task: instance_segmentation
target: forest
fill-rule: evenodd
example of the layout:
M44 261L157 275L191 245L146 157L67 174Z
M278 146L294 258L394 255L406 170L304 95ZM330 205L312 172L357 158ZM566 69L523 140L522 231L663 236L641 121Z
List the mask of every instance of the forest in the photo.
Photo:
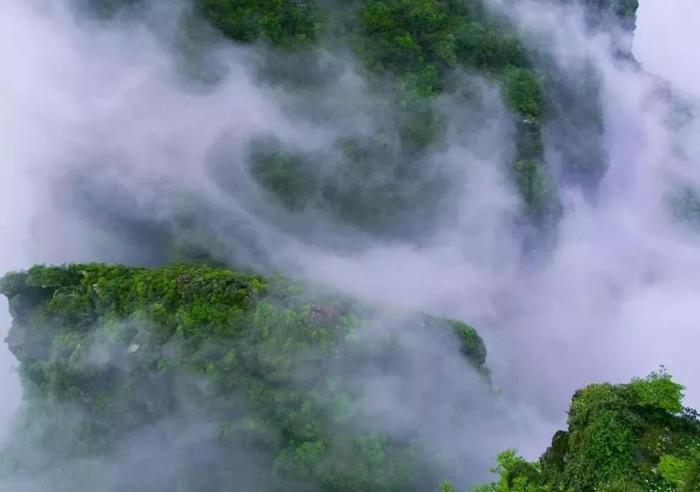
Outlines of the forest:
M515 249L536 266L556 244L566 204L563 182L587 197L595 197L613 161L606 140L604 75L592 58L564 68L545 41L521 27L512 14L521 0L188 0L172 6L153 0L71 0L70 14L99 29L136 23L176 11L176 21L159 34L172 52L184 84L206 94L228 78L218 53L241 55L255 85L285 96L280 113L290 118L296 131L327 126L321 144L309 144L294 133L254 127L235 145L223 138L207 152L203 173L213 184L208 193L155 180L135 192L79 170L58 184L75 193L61 202L93 228L110 233L120 253L112 257L32 266L5 274L0 283L13 321L5 341L17 362L23 397L0 455L0 483L35 484L8 490L56 490L288 492L690 492L700 490L700 415L684 403L686 388L663 368L625 383L591 381L571 397L565 429L556 432L535 460L504 444L499 455L487 455L492 445L507 442L523 409L512 405L493 378L490 363L502 356L490 346L490 324L398 305L352 291L304 275L280 258L280 252L302 247L321 263L326 251L356 252L375 244L407 244L410 251L443 239L444 218L462 214L464 158L453 163L448 157L458 143L475 150L472 159L487 162L510 195L507 224L518 233ZM626 45L616 41L635 32L638 0L535 0L540 9L578 9L587 36L611 35L609 62L633 72L640 68ZM686 226L697 212L697 190L688 185L670 199L672 209ZM478 146L493 119L497 119L499 156ZM133 212L139 194L159 194L156 203ZM489 442L496 428L506 437ZM440 432L425 424L440 422ZM481 466L484 453L492 468Z

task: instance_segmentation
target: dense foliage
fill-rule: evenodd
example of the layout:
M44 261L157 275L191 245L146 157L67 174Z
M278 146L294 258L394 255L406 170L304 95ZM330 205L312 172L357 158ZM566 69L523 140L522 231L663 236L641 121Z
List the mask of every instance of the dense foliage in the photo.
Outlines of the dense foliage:
M584 60L561 67L549 51L548 41L515 28L509 18L480 0L354 0L343 2L312 0L192 0L186 2L177 45L183 47L188 73L214 84L219 80L218 61L210 63L208 47L231 42L248 46L255 82L284 92L283 110L300 126L329 127L331 136L313 150L263 128L219 160L215 183L234 182L235 205L307 242L334 233L424 242L429 240L442 218L456 215L463 186L479 166L493 164L520 199L514 222L543 230L554 224L561 211L557 185L562 179L592 192L607 168L599 79L594 65ZM562 3L583 3L593 29L610 30L612 26L634 27L637 0L541 0L543 9ZM489 89L495 88L509 113L504 118L499 155L463 156L463 162L450 161L455 145L478 149L483 124L501 112ZM164 236L180 237L176 225L148 222L125 221L121 236L148 229L153 233L153 249L163 249ZM142 14L134 5L157 5L156 12L165 7L155 0L74 0L106 13L122 7L136 19ZM108 215L102 194L92 191L103 183L87 183L83 195L93 201L79 211L91 215ZM361 94L347 94L342 81L350 72L362 82ZM319 232L308 235L309 228L296 225L313 223Z
M194 442L179 446L179 456L160 460L174 459L176 490L261 490L386 491L428 490L438 467L413 436L385 434L370 428L362 401L363 389L377 367L386 378L407 365L420 349L402 350L398 338L383 331L393 324L404 333L422 329L433 339L461 347L461 353L472 366L484 373L485 347L474 329L462 323L421 316L385 316L341 296L315 292L312 287L281 278L267 278L203 266L177 265L155 270L95 264L32 268L27 272L8 274L0 285L0 291L8 296L14 323L6 342L18 359L27 401L15 439L0 460L4 473L34 473L67 469L66 461L102 457L117 461L123 441L171 421L177 430L161 438L170 443L192 433ZM114 490L151 490L144 476L122 476ZM148 445L138 445L147 464ZM166 482L155 489L169 490L173 482ZM193 473L192 467L201 467L207 473Z
M395 145L358 137L339 140L331 150L313 155L284 145L272 139L258 139L250 145L250 171L255 180L268 192L272 201L280 204L286 211L299 213L308 210L321 211L328 216L364 231L379 235L412 235L411 227L427 227L444 198L447 177L428 167L421 167L421 162L406 155Z
M313 190L304 206L330 212L361 230L388 235L407 234L403 227L391 227L410 216L413 223L430 224L433 217L428 211L421 216L415 212L437 206L448 196L449 184L440 168L424 159L425 153L443 145L448 123L436 100L446 93L454 97L463 81L456 75L461 71L478 74L498 84L515 118L515 155L508 171L522 198L524 216L540 224L556 217L559 209L553 166L544 162L543 130L547 122L559 157L555 168L588 186L600 179L608 158L602 150L602 129L596 73L584 65L575 78L566 77L538 47L529 46L508 20L485 7L480 0L359 0L343 4L298 2L245 2L229 0L200 0L205 15L225 34L240 42L264 37L286 50L306 46L311 39L323 46L349 45L364 65L376 91L389 102L382 119L392 118L395 129L379 122L375 139L346 134L327 154L299 157L311 165L297 166L299 151L293 148L272 150L270 156L260 158L259 151L251 157L259 183L291 211L298 211L299 184L313 188L315 181L323 182L328 176L316 175L328 160L343 175L343 186L330 184ZM613 18L633 28L637 7L637 0L593 0L584 2L593 28L603 28ZM293 27L273 36L256 19L270 17L277 20L283 8L295 11L286 18ZM359 163L344 152L348 144L363 151ZM325 32L320 17L336 28Z
M534 217L541 217L552 211L555 197L550 187L538 188L531 186L549 173L543 161L541 128L543 113L543 80L530 61L521 40L506 20L486 11L480 1L365 0L341 6L332 3L312 6L307 2L244 2L228 0L201 0L203 12L226 35L237 41L250 41L263 36L277 46L288 50L304 46L312 39L320 39L318 18L339 19L341 38L340 43L351 46L365 66L378 91L391 102L388 109L396 127L395 138L389 128L380 129L381 138L358 142L352 134L344 137L331 157L344 172L346 185L354 191L359 188L363 196L372 195L377 206L370 204L364 209L365 200L354 200L349 207L341 189L338 193L325 193L320 209L353 209L345 215L351 224L372 232L384 230L374 224L367 224L365 217L377 216L377 208L381 208L387 222L400 220L401 215L413 212L412 204L424 205L437 201L432 189L446 190L446 183L428 169L422 173L416 170L430 165L422 160L424 152L442 144L446 121L435 100L443 93L453 94L457 88L455 74L458 69L479 73L500 84L506 100L517 116L517 162L529 162L513 171L515 185L520 187L528 212ZM281 174L279 161L265 157L254 162L255 167L270 166L262 174L276 176L275 184L263 179L260 184L279 197L283 206L297 201L281 189L295 195L298 183L310 177L302 170L295 172L293 166ZM362 149L368 149L360 163L342 156L347 141ZM278 20L283 9L294 11L285 18L290 25L282 30L275 22L271 32L260 19L272 18ZM420 183L404 197L395 197L391 190L410 189L415 182ZM308 156L307 160L316 161L320 156ZM523 180L522 173L533 174ZM360 175L352 180L352 173Z
M199 4L204 15L219 29L226 35L237 41L250 42L262 37L277 46L282 47L293 45L303 45L312 43L317 39L319 27L318 10L312 0L292 1L280 0L200 0Z
M176 265L155 269L93 264L35 268L3 278L0 289L9 299L14 323L6 342L19 361L25 399L14 437L0 456L0 472L10 475L49 473L68 491L75 483L73 463L98 458L118 463L138 448L144 456L172 447L172 452L142 464L137 475L122 474L110 487L115 490L370 491L454 491L452 484L435 480L450 474L414 433L392 433L371 424L372 414L363 404L366 382L374 377L395 378L427 348L416 341L407 349L396 332L415 333L448 351L454 346L487 386L486 350L476 331L464 323L421 315L389 314L318 286L230 270L219 239L207 229L210 204L192 197L176 209L168 224L123 220L139 244L145 237L158 246L147 264L173 257L210 265ZM562 70L543 47L479 0L192 0L192 9L185 9L183 44L206 42L210 29L231 42L250 44L256 55L256 82L283 89L296 122L324 126L330 118L336 136L324 147L312 151L267 134L253 135L234 159L206 168L219 186L237 195L241 207L272 216L276 227L290 231L301 222L335 223L375 236L426 237L450 199L453 173L440 157L449 145L482 124L474 110L467 131L450 119L450 106L479 107L481 81L495 85L507 109L513 137L505 173L521 198L523 221L542 227L558 214L557 180L561 176L590 188L606 169L598 76L589 62ZM663 372L625 385L595 384L577 393L572 401L568 430L557 433L545 454L534 464L509 450L498 457L499 482L479 488L480 492L700 491L700 427L696 413L681 407L682 388ZM313 104L336 90L338 64L349 64L365 85L367 129L333 123L358 116ZM633 28L638 0L582 0L591 29ZM126 8L135 13L147 0L74 0L98 16L110 17ZM698 219L700 199L689 189L673 201L678 215ZM162 476L142 469L154 461L173 468ZM187 46L188 63L196 68L200 46ZM86 183L86 196L102 195L99 185ZM123 240L121 216L108 219Z
M619 492L676 491L700 491L700 421L696 412L682 406L683 387L673 381L669 375L662 371L626 384L594 384L574 394L569 413L568 430L557 432L553 438L551 446L536 463L527 462L513 451L506 451L499 456L497 471L501 476L498 482L479 488L478 492L537 492L544 491L561 492L615 491Z

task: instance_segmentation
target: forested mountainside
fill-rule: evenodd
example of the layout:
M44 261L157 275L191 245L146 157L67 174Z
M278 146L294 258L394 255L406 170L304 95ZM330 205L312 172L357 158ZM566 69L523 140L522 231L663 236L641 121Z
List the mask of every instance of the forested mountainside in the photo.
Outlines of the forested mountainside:
M455 375L471 388L473 397L496 410L485 364L486 350L475 330L464 323L417 314L383 313L326 290L283 279L247 275L225 269L180 265L155 270L95 264L36 268L5 276L0 289L8 298L14 321L6 342L19 361L26 401L13 439L2 455L2 473L21 477L50 472L58 490L89 490L111 480L94 469L72 476L70 463L101 459L118 463L130 453L144 454L141 466L125 466L110 485L115 490L272 490L385 491L431 490L442 473L453 473L421 444L419 430L406 434L382 430L373 420L381 418L382 409L369 403L368 385L375 384L387 391L394 386L383 381L397 379L392 405L413 405L411 379L401 375L424 370L427 363L464 373ZM441 396L438 387L416 396L426 403Z
M484 342L469 319L457 320L361 300L322 283L294 279L297 265L282 254L303 245L307 260L331 252L359 252L372 241L414 248L441 241L452 217L465 213L464 198L484 182L463 178L475 162L510 192L502 215L525 256L553 244L563 211L562 183L593 201L609 165L601 68L590 51L570 53L565 67L552 46L558 41L519 23L515 10L574 12L610 60L630 71L640 70L627 43L634 32L638 0L186 0L171 3L152 0L70 0L71 11L80 27L106 30L144 24L167 50L183 94L212 94L224 86L233 64L244 68L246 82L263 92L280 122L220 133L203 151L202 175L155 177L131 187L128 166L104 172L83 162L105 158L104 169L124 157L119 153L80 154L76 165L54 179L58 206L94 229L107 262L38 266L5 275L0 284L14 321L5 342L18 361L24 399L0 458L0 486L15 491L131 490L135 491L450 492L466 489L490 492L700 491L700 426L696 411L682 407L683 388L662 371L626 384L595 383L574 394L566 431L558 432L540 459L531 463L512 449L498 456L497 481L486 486L491 448L507 449L509 432L521 432L528 409L511 406L491 380ZM698 212L696 192L689 188L674 204L684 219ZM232 126L248 124L242 114L231 114ZM118 130L101 144L124 138ZM177 145L166 154L176 161ZM249 106L250 113L272 110Z
M476 489L480 492L591 491L700 491L700 422L697 411L682 406L683 387L673 381L669 375L661 371L627 384L593 384L577 392L572 400L568 418L568 430L556 432L552 440L552 444L537 462L529 463L512 450L501 454L495 471L501 475L498 482Z
M175 41L188 74L216 86L218 62L206 59L206 47L217 46L219 34L238 46L249 46L258 53L251 62L260 86L283 90L290 95L283 104L298 126L327 127L332 135L314 148L274 133L256 132L242 145L224 137L208 153L206 172L242 215L208 231L203 217L222 215L227 205L208 196L169 190L172 197L158 206L174 210L175 220L157 220L147 210L115 211L112 202L139 201L123 189L105 188L104 181L77 174L69 185L81 189L80 198L72 198L70 206L100 226L105 224L136 245L149 244L143 262L160 263L164 258L182 259L180 245L186 254L203 253L247 269L253 263L265 269L269 255L268 239L248 225L250 214L273 228L310 244L342 244L349 233L364 237L407 240L420 244L429 241L442 217L458 211L464 165L449 158L456 142L471 149L477 159L492 161L521 199L514 220L541 242L554 226L561 211L557 182L566 179L592 195L607 166L597 68L584 56L563 69L549 51L548 40L521 32L506 14L509 8L478 0L253 1L196 0L181 14ZM632 33L637 1L582 1L590 31ZM149 3L143 0L82 0L82 11L126 23L141 16ZM497 155L479 148L479 141L493 139L488 130L508 134ZM215 244L234 240L240 245L235 254L219 253ZM580 3L544 0L536 8L551 9ZM545 140L552 151L545 159Z
M420 433L396 433L372 424L382 411L367 404L367 385L391 378L404 379L397 392L386 395L402 406L412 399L403 393L415 390L406 374L450 357L453 343L464 363L444 368L462 372L455 376L473 387L469 395L489 412L499 413L496 393L489 384L485 346L475 330L464 323L421 315L383 312L322 289L281 278L252 276L221 268L179 265L155 269L89 264L60 267L36 267L4 277L0 291L9 298L14 323L6 341L18 360L26 398L11 440L2 453L2 474L22 477L48 473L57 490L81 490L107 483L110 490L266 490L383 491L436 490L443 477L455 475L454 463L422 444ZM661 372L622 385L594 384L574 394L569 415L569 430L558 432L539 461L531 464L510 450L499 455L499 482L476 489L480 491L696 491L700 477L700 421L695 411L682 406L683 387ZM75 470L76 464L92 460L121 463L115 473L99 467ZM424 390L418 397L430 406L441 394ZM135 452L138 464L124 465L122 461ZM451 410L470 412L470 402ZM456 490L447 482L441 483L442 490ZM430 376L441 376L440 370L432 367Z

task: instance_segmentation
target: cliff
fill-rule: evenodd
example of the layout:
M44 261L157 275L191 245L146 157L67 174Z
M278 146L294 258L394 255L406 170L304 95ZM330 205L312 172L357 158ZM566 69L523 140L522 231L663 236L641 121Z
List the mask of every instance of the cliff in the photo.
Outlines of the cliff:
M342 236L349 231L374 238L421 242L429 239L445 213L456 213L461 190L457 187L476 166L492 165L518 198L515 222L535 229L543 239L560 218L559 186L562 181L593 194L607 167L598 67L588 58L563 67L550 50L549 42L517 28L506 10L494 9L492 2L443 0L265 1L198 0L190 3L179 23L178 41L190 75L212 88L223 76L206 56L208 48L224 45L244 47L254 53L251 64L256 84L285 93L285 112L293 116L295 124L333 129L333 138L312 150L264 129L239 144L223 140L212 146L207 172L230 206L306 242L321 242L334 234ZM137 201L128 190L112 189L103 182L82 176L73 184L81 189L75 208L101 226L105 221L126 244L149 242L148 248L131 248L158 252L142 262L180 259L168 246L183 236L226 236L242 246L236 262L245 268L265 250L265 241L235 220L207 228L203 219L217 206L205 195L182 221L158 221L144 213L114 213L113 201ZM563 3L580 4L590 30L632 33L638 3L627 0L542 0L540 9L555 9ZM500 119L507 129L499 138L500 155L465 156L461 164L445 158L456 144L478 149L482 130ZM136 5L150 4L145 0L84 0L94 7L141 15ZM361 95L343 84L348 77L357 77ZM211 240L199 247L212 253ZM492 100L494 91L500 95L498 105Z
M683 387L675 382L664 372L657 372L644 379L636 379L627 384L593 384L577 392L572 399L568 420L568 430L555 433L550 446L537 462L529 463L512 451L502 453L496 470L500 475L499 482L480 488L478 492L583 491L635 492L657 491L688 492L700 490L700 422L697 411L682 406Z
M26 272L8 274L0 285L0 291L7 296L14 321L6 341L18 360L26 399L12 443L2 454L3 473L24 476L49 473L68 490L85 490L87 479L69 463L91 460L119 461L124 456L141 455L140 469L153 460L170 463L176 470L159 475L145 469L133 476L123 472L106 490L170 490L177 483L177 490L257 490L398 491L430 489L439 467L412 436L387 434L372 427L368 408L363 405L367 385L380 378L397 378L413 364L419 364L422 350L440 350L444 359L455 346L465 361L465 378L473 368L485 375L485 348L475 330L462 323L423 316L385 315L357 302L282 278L268 278L208 267L177 265L155 270L94 264L59 267L34 267ZM401 330L403 339L413 333L424 347L403 348L394 330ZM155 433L158 444L138 441ZM177 454L162 456L171 447Z

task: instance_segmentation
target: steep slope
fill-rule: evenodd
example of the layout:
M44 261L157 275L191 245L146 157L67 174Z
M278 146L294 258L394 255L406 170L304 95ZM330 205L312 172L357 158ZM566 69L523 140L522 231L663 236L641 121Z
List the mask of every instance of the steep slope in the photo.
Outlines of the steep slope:
M208 64L207 51L223 44L250 49L255 82L284 94L283 108L296 125L328 128L332 136L312 150L265 127L242 139L225 135L211 146L207 162L202 163L215 186L228 198L228 204L243 214L304 242L319 243L349 231L363 237L400 240L420 244L431 241L445 217L455 216L462 205L465 176L476 166L492 166L520 202L512 213L515 226L525 226L544 238L556 226L561 210L558 196L560 184L575 185L592 194L609 166L603 140L604 130L598 68L586 58L564 69L554 57L546 41L515 27L507 13L494 7L494 2L439 0L272 1L200 0L188 3L174 35L190 70L214 89L221 75ZM159 221L140 213L113 213L112 200L129 200L130 189L112 189L103 181L90 179L80 172L64 186L80 189L71 205L100 225L110 216L110 230L140 243L146 240L170 260L177 257L167 245L190 233L200 236L203 220L215 207L207 196L192 214L198 230L174 220ZM583 4L590 31L632 33L637 5L635 1L585 1L543 0L540 9L556 9L563 4ZM257 228L221 220L208 232L250 246L251 256L265 250L265 240L255 237ZM502 127L497 142L488 144L481 155L465 155L460 163L450 162L449 154L462 144L476 150L484 137L479 133L497 120ZM140 18L149 1L125 1L124 19ZM87 4L113 10L115 1L93 0ZM350 88L344 83L350 75L358 80ZM237 262L249 267L247 257Z
M429 166L421 160L425 153L441 146L449 123L435 101L439 95L458 93L463 80L454 75L463 70L481 75L500 86L506 102L515 115L515 152L510 171L524 202L526 214L537 223L551 221L557 213L557 202L552 166L544 161L543 127L548 124L559 150L564 173L592 187L607 167L601 140L603 131L596 72L592 66L583 66L576 76L568 75L549 60L549 54L515 29L505 14L480 0L456 1L445 0L433 1L408 0L392 1L368 0L337 4L333 2L241 2L222 0L202 0L200 4L205 17L231 39L244 43L262 37L277 47L288 50L318 44L323 48L330 36L323 26L341 24L339 43L351 45L371 77L391 81L380 90L390 100L396 129L387 128L389 142L357 142L352 136L335 150L343 154L348 144L363 151L360 164L351 157L341 161L341 168L363 167L361 175L343 174L343 186L352 197L359 191L378 206L360 210L367 201L345 197L337 184L316 184L326 207L339 207L351 200L354 214L340 216L375 232L387 231L399 210L412 211L412 205L429 206L441 193L429 191L436 187L444 192L446 185L414 169ZM559 3L582 3L589 28L596 31L634 30L638 4L636 0L587 0L583 2L560 0L553 2L542 1L541 9L553 8ZM377 227L371 227L362 217L376 217L378 211L391 216ZM383 183L380 189L361 189L363 183ZM286 173L294 173L293 162L286 161ZM391 152L375 152L388 144ZM408 196L402 195L403 190L419 190ZM396 140L392 142L391 130L397 130ZM426 182L424 186L414 186L418 180ZM279 194L281 186L269 189ZM266 164L254 159L260 168Z
M659 372L627 384L594 384L579 391L573 396L568 419L568 430L558 432L554 435L551 446L536 463L529 463L510 450L502 454L496 471L502 476L499 482L479 489L480 492L597 491L621 492L672 491L694 492L700 489L700 423L697 412L682 406L683 387L673 381L667 373Z
M455 347L460 346L465 382L474 368L482 374L475 400L489 394L484 365L486 355L483 343L474 330L463 323L420 316L385 315L347 299L279 278L266 278L206 267L174 266L155 270L91 264L60 267L35 267L26 272L6 275L0 289L9 299L14 322L6 342L19 361L26 401L14 437L1 460L5 476L50 475L57 485L53 490L85 490L103 482L101 490L261 490L387 491L430 490L441 467L413 435L393 434L373 425L372 410L365 402L367 386L387 378L402 379L412 366L426 371L420 356L435 350L444 361ZM75 464L83 462L120 463L114 474L82 468ZM420 346L402 346L411 333L422 341Z

